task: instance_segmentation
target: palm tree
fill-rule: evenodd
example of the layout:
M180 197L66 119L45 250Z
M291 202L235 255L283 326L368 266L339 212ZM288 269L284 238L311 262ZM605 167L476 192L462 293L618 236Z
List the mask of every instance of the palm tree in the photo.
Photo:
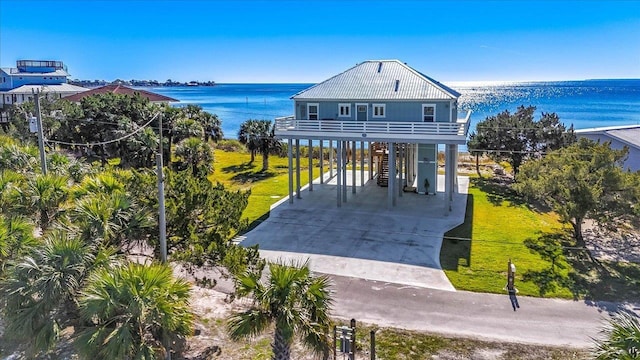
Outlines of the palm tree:
M181 118L176 120L173 130L173 142L179 142L187 138L192 137L203 138L204 134L204 129L202 125L196 120L191 118Z
M39 175L34 178L28 180L25 190L21 195L22 199L21 205L26 214L36 214L38 224L43 231L47 230L53 220L55 220L62 210L62 205L67 199L68 193L68 189L67 185L68 181L67 177L51 173L46 175Z
M282 146L280 142L275 136L275 128L269 120L254 120L250 119L242 123L238 135L239 141L247 147L247 149L251 154L251 162L254 161L256 153L260 153L263 158L263 166L262 171L268 170L268 158L270 154L279 152Z
M328 339L327 334L330 321L328 316L332 302L329 289L330 285L328 277L324 276L316 277L311 275L308 263L300 265L293 263L289 265L278 263L269 264L270 276L267 282L263 283L260 279L260 274L252 273L246 273L238 278L236 292L238 297L252 296L253 304L250 309L233 315L228 321L228 330L232 339L238 339L258 335L268 330L271 324L275 324L272 346L274 360L289 360L291 356L291 346L296 335L307 346L316 352L327 355L329 351Z
M171 267L159 264L147 265L131 263L112 269L101 269L91 276L79 302L80 313L85 321L90 325L81 331L75 342L80 352L88 358L101 359L154 359L159 358L171 350L164 345L180 339L191 333L194 318L189 307L189 296L190 286L186 281L174 278Z
M250 162L253 163L258 149L258 141L259 137L258 130L258 120L249 119L241 124L238 134L238 140L248 148L246 149L250 152L251 158Z
M33 354L49 350L55 345L65 321L74 318L75 300L85 278L93 268L110 263L113 259L108 251L96 251L82 241L60 231L50 232L42 246L34 250L33 254L23 258L8 268L6 278L0 286L0 294L4 304L4 318L6 322L6 333L30 345L29 351Z
M259 130L260 136L258 150L261 154L263 158L263 166L262 171L267 171L269 166L268 159L270 154L279 153L279 152L283 144L275 137L275 123L273 126L270 121L266 120L262 120L259 124ZM313 151L310 148L309 151Z
M7 219L0 214L0 275L4 272L6 262L11 259L15 259L28 252L38 243L33 234L33 226L29 221L24 218L18 217Z
M181 141L176 147L175 156L181 159L184 166L190 166L194 175L200 175L207 176L213 169L212 164L214 160L213 152L210 145L199 138L191 137Z
M636 316L625 313L619 313L609 321L609 324L601 331L606 338L596 342L596 347L594 353L596 360L627 360L640 358L640 321Z

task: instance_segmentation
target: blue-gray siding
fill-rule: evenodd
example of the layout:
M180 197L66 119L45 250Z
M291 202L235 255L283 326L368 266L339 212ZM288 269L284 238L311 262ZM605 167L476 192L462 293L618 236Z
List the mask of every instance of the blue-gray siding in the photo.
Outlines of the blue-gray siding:
M371 100L369 101L295 101L295 117L302 120L308 119L307 108L308 103L319 103L319 119L343 120L341 121L355 120L356 114L356 104L367 103L368 121L399 122L422 122L422 104L436 104L436 122L442 122L457 121L457 110L456 101L453 102L454 105L452 109L449 101L435 101L425 100L420 102L396 101L381 101ZM385 108L386 114L384 118L373 118L373 104L385 104ZM339 104L350 103L351 107L350 117L339 117Z

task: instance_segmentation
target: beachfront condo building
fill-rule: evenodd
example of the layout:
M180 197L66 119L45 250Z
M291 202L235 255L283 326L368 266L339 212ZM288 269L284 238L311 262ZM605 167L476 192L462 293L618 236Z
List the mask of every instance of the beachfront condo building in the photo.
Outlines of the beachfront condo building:
M322 147L329 146L331 177L336 163L337 206L341 206L346 199L349 183L355 193L357 182L361 186L374 179L379 186L388 187L387 202L388 207L395 207L397 198L404 190L425 194L435 194L438 188L438 146L444 147L444 189L447 209L450 210L454 192L457 187L457 176L458 146L466 143L469 125L470 111L458 118L458 103L459 93L398 60L374 60L366 61L292 96L294 104L294 115L275 119L275 136L288 141L289 171L289 201L293 202L294 171L297 178L297 194L300 195L300 143ZM364 168L368 168L366 177Z

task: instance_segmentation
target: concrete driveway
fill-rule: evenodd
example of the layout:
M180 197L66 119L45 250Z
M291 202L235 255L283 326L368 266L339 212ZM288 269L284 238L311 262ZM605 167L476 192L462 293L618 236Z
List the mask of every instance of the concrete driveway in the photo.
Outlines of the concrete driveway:
M312 192L305 188L301 192L302 199L295 199L292 205L286 199L273 206L269 218L246 235L241 244L247 247L258 243L262 257L271 260L281 259L303 261L308 260L313 271L329 274L451 291L455 290L441 269L439 255L444 233L462 223L464 219L468 178L460 176L458 193L454 195L452 212L445 211L444 190L444 176L440 176L438 195L421 195L413 193L404 193L393 209L387 209L387 188L378 187L373 180L361 187L358 182L355 195L349 186L347 202L337 208L335 178L322 185L315 179ZM350 186L351 174L346 174Z

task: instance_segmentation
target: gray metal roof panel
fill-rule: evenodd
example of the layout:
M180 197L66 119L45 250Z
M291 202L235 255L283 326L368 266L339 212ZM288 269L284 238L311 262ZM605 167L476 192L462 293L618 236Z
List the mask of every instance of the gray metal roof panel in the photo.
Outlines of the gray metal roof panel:
M616 138L630 145L640 149L640 127L633 128L612 130L605 131L610 137Z
M325 81L315 85L294 95L292 99L368 100L450 100L458 98L461 94L418 72L397 60L377 60L363 62Z

